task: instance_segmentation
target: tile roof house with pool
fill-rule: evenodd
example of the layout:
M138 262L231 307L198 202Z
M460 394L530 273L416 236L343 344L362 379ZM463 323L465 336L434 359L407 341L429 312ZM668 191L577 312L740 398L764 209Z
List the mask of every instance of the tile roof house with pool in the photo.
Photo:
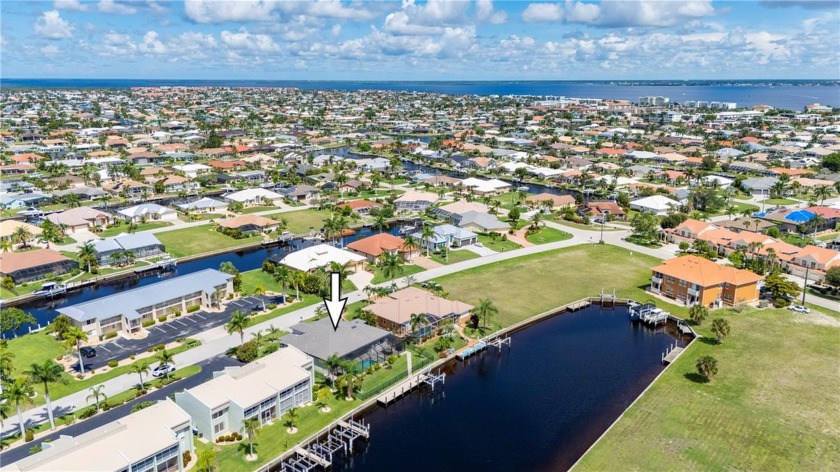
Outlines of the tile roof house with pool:
M31 251L21 252L6 252L0 253L0 276L10 276L16 284L42 279L49 275L63 275L78 267L78 263L56 251L49 249L36 249Z
M411 314L423 314L429 324L436 324L445 319L452 319L457 322L460 318L468 315L474 307L463 302L448 300L416 287L408 287L381 298L376 299L366 309L373 313L377 318L377 325L392 332L398 336L404 336L411 333Z
M201 271L89 301L69 306L58 308L58 312L67 316L88 334L97 336L119 331L136 332L142 329L143 323L179 312L186 314L190 307L217 308L222 300L233 293L233 276L215 269L206 269Z

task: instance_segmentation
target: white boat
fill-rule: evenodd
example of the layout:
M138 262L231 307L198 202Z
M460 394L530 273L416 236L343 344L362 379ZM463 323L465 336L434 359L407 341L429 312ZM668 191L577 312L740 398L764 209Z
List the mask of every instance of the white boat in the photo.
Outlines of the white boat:
M64 285L60 285L54 282L45 282L39 290L32 293L35 295L44 296L50 298L61 296L66 294L67 290Z

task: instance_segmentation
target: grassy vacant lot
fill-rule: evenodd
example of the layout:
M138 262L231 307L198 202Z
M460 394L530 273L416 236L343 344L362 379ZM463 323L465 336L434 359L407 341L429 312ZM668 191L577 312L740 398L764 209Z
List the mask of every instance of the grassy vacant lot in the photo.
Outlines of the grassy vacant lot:
M128 233L128 224L117 224L107 228L98 235L104 238L115 236L121 233ZM137 232L154 229L170 226L172 223L160 221L152 221L154 222L138 223L135 232Z
M424 271L425 269L417 265L411 264L406 264L402 266L403 272L394 281L398 281L402 278ZM376 272L374 277L371 282L373 284L378 284L390 281L385 278L381 270L377 267L375 270Z
M768 205L790 205L798 203L802 203L798 200L791 199L785 198L771 198L769 199L765 199L760 201L760 203Z
M269 217L279 221L284 219L288 222L287 226L287 230L295 234L307 234L311 227L318 232L323 226L323 221L329 217L330 213L325 210L306 209L304 210L282 213L271 215Z
M242 239L235 239L212 229L207 224L193 227L157 233L156 237L164 244L166 251L174 257L182 257L235 247L262 241L262 234Z
M615 288L617 296L645 300L649 298L643 289L649 284L650 268L659 262L655 258L637 253L630 254L628 250L608 245L585 245L521 257L479 267L436 279L452 298L475 306L480 298L489 297L499 309L499 314L492 323L494 327L506 326L566 303L588 296L597 296L600 290L611 291ZM673 307L657 301L658 305L665 307L676 314L684 313L684 309Z
M542 244L566 240L572 238L572 235L563 231L548 227L544 227L537 233L530 235L525 239L533 244Z
M577 470L837 470L840 466L840 390L837 385L837 369L840 356L840 314L795 315L786 310L748 310L739 314L731 310L716 311L712 316L726 318L732 327L731 335L719 346L713 340L700 339L629 409L610 432L584 457ZM697 382L695 365L698 358L709 354L719 361L719 374L709 383ZM708 321L700 329L701 334L711 336Z
M278 210L278 207L274 206L254 206L252 207L244 208L241 213L244 214L248 214L267 211Z
M489 236L485 235L478 235L478 241L484 246L495 251L500 252L508 251L521 248L521 245L515 242L507 240L502 240L500 236L494 239Z
M432 253L430 259L441 264L451 264L468 260L480 257L480 256L466 249L459 250L448 250L448 260L445 260L442 253Z

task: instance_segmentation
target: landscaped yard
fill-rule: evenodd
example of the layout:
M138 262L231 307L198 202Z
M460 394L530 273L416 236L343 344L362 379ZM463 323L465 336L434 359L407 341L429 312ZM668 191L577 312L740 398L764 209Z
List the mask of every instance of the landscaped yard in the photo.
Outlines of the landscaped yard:
M508 251L521 248L522 246L515 242L506 239L504 240L499 236L494 239L487 235L480 235L478 237L478 242L484 246L495 251L500 252Z
M786 310L747 310L739 314L729 310L715 311L710 318L724 317L731 324L731 333L720 346L701 338L632 406L605 437L583 458L576 471L633 470L837 470L840 466L840 390L837 385L837 361L840 357L840 314L814 315L818 308L810 315L794 314ZM719 361L719 373L710 383L699 383L695 366L698 358L709 354ZM710 336L708 320L699 330L702 335Z
M269 217L279 221L283 219L287 220L287 230L295 234L308 234L311 228L319 232L323 226L323 221L330 216L329 211L325 210L306 209L297 211L275 214Z
M406 264L401 266L403 271L394 281L398 281L402 278L421 272L425 270L424 268L417 265L411 264ZM376 284L384 283L390 281L383 274L381 270L377 267L375 270L375 275L371 283Z
M122 233L128 233L129 224L120 223L109 227L103 230L99 235L104 238L109 237L116 236ZM137 232L154 229L170 226L172 223L160 221L152 221L154 222L138 223L134 232Z
M548 227L543 227L539 232L530 235L525 239L533 244L542 244L566 240L572 238L572 235L563 231Z
M769 199L762 200L758 202L766 205L791 205L801 203L799 200L795 200L786 198L771 198Z
M430 259L441 264L451 264L468 260L480 257L480 256L471 251L464 249L459 250L451 250L447 251L447 259L445 260L442 253L432 253Z
M281 209L275 206L274 206L255 206L249 207L243 209L241 213L244 214L248 214L267 211L277 210Z
M209 224L159 233L155 235L164 245L169 254L177 258L218 250L232 248L262 241L263 235L258 235L240 239L235 239L212 229Z

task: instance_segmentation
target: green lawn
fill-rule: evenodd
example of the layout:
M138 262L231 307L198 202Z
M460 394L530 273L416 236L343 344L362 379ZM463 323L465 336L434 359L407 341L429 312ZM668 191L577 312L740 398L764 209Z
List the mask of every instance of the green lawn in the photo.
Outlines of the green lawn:
M266 314L252 317L251 320L251 325L255 325L311 305L322 302L322 298L316 295L308 294L301 294L302 300L300 301L296 301L290 305L278 308ZM289 291L290 300L294 293Z
M394 281L398 281L402 278L421 272L422 272L426 269L417 265L411 264L406 264L400 267L404 270ZM381 270L377 267L375 270L375 275L371 283L376 284L384 283L389 281L389 279L386 279Z
M790 205L800 203L802 203L798 200L791 199L785 198L772 198L768 199L762 200L758 203L769 205Z
M324 220L330 216L330 212L326 210L305 209L297 211L282 213L269 216L278 221L284 219L288 222L287 226L287 230L295 234L308 234L311 228L318 232L322 228Z
M701 338L630 408L607 435L584 457L576 470L585 471L624 470L837 470L840 466L840 390L837 385L837 361L840 357L840 328L801 321L804 317L785 310L748 310L738 314L730 310L717 311L711 316L728 319L732 334L719 345ZM719 374L709 383L698 383L695 365L698 358L709 354L719 361ZM709 321L698 330L709 337ZM825 319L839 321L840 314L833 313Z
M211 213L198 213L190 215L190 221L200 221L217 220L224 219L225 215L221 214Z
M203 225L159 233L155 235L164 245L168 253L177 258L204 253L217 250L232 248L262 241L264 236L258 235L240 239L235 239L211 229L209 225Z
M832 241L840 237L840 232L830 232L832 233L828 233L818 236L817 235L817 239L821 241Z
M600 232L602 228L600 224L592 224L588 225L577 223L570 221L564 220L558 217L554 217L549 219L559 224L573 228L579 229L587 231L591 231ZM605 231L620 231L620 229L612 227L607 225L602 229Z
M279 210L279 208L275 206L252 206L254 207L250 207L243 209L242 214L249 214L253 213L266 211Z
M128 224L116 224L107 228L100 233L98 235L104 238L115 236L121 233L128 233ZM137 232L166 227L172 224L168 222L154 221L152 222L142 223L138 223L135 232Z
M501 236L499 236L494 239L487 235L478 234L478 241L484 246L495 251L500 252L508 251L521 248L522 246L515 242L507 240L502 240Z
M525 239L532 244L543 244L571 239L572 235L563 231L548 227L543 227L539 232L530 235Z
M272 275L263 271L260 268L255 270L248 271L240 273L242 281L240 292L247 295L252 295L257 285L262 285L266 290L280 293L282 291L282 287L274 280ZM287 284L287 292L291 291L290 288Z
M643 301L649 298L643 288L649 285L650 267L660 263L657 259L621 248L608 245L585 245L525 256L471 269L436 279L450 295L449 298L476 305L480 298L489 297L500 311L493 323L494 327L507 326L556 307L588 296L597 296L601 289L611 292L614 288L618 297ZM657 304L679 316L685 314L685 308L666 304L657 299Z
M809 245L815 244L815 241L811 237L801 235L797 233L792 233L784 232L780 234L780 239L787 243L802 247Z
M443 259L443 253L432 253L430 259L441 264L451 264L468 260L480 257L480 256L466 249L460 250L448 250L448 261Z
M761 209L757 206L752 204L741 202L733 201L732 205L734 208L734 214L741 214L743 211L748 210L751 212L757 212ZM717 214L726 214L725 208Z

